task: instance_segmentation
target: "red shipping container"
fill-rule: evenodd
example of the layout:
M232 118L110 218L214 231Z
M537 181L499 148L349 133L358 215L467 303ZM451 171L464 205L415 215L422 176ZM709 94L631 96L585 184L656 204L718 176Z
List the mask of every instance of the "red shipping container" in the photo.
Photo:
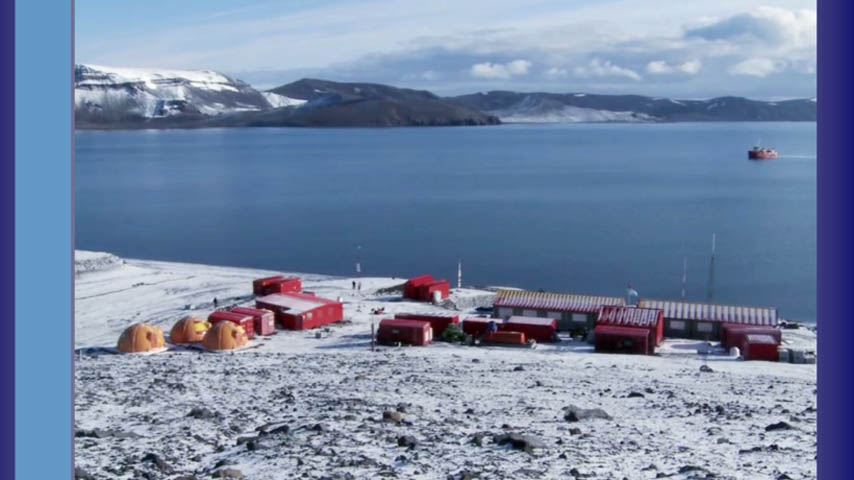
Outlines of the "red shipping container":
M775 327L769 326L759 326L740 324L727 323L722 326L722 337L721 344L728 349L734 347L741 347L745 335L750 334L768 335L775 339L779 346L782 341L782 337L781 330Z
M512 331L525 333L527 338L536 340L538 342L555 342L557 339L557 320L543 317L534 317L512 316L502 323L498 323L498 329L502 331Z
M275 327L275 315L271 310L250 308L246 307L238 307L231 309L232 312L245 315L253 316L255 332L259 335L265 336L274 334L276 330Z
M380 322L377 334L377 342L383 344L393 344L400 343L418 346L423 346L432 343L432 329L429 322L415 320L397 319L385 319Z
M752 334L748 334L744 336L742 344L742 356L744 360L756 360L776 362L779 361L778 344L776 340L771 335Z
M256 295L265 295L265 288L269 285L271 285L283 280L286 280L286 277L282 275L275 276L269 277L253 280L253 293Z
M264 288L264 295L279 293L298 293L302 291L302 286L300 278L296 277L292 277L288 278L284 278L271 284L266 285Z
M399 313L395 314L395 319L405 319L425 321L430 323L435 337L439 338L445 330L450 324L455 324L460 325L459 316L449 316L407 313Z
M423 276L416 277L409 280L404 284L404 288L403 297L409 299L418 300L418 294L417 290L419 286L435 283L435 279L430 275L421 275Z
M301 330L316 328L343 320L343 304L335 301L301 293L284 293L269 295L256 299L256 307L273 311L277 321L284 329Z
M659 346L664 337L664 312L660 309L653 309L633 307L617 306L601 306L596 319L596 325L603 325L620 326L632 328L640 328L649 330L653 333L654 345Z
M208 322L214 324L223 321L229 321L243 327L245 333L248 339L252 339L255 335L254 328L254 320L252 316L228 311L215 311L208 316Z
M594 328L595 352L622 353L645 354L649 355L654 354L654 333L648 329L605 325L599 325Z
M494 322L499 325L502 321L501 319L482 317L468 317L462 323L462 328L464 333L476 337L478 337L486 333L490 322Z
M523 332L507 331L498 331L500 332L487 333L482 337L482 341L488 343L515 345L525 345L527 342L525 334Z

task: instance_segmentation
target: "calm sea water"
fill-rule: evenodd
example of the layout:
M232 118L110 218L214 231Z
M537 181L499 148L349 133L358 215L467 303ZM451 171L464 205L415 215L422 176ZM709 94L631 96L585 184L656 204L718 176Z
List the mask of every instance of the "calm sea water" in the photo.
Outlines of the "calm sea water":
M409 276L426 273L456 281L457 261L462 260L465 285L506 285L565 292L623 295L630 280L642 297L680 298L683 262L687 258L687 300L707 300L712 234L718 235L712 298L718 302L778 306L783 317L814 322L816 315L816 125L812 123L707 123L647 125L507 125L495 127L362 129L230 129L171 131L85 131L76 133L76 248L108 251L127 257L351 275L358 255L364 275ZM745 151L759 140L783 154L777 161L748 162Z

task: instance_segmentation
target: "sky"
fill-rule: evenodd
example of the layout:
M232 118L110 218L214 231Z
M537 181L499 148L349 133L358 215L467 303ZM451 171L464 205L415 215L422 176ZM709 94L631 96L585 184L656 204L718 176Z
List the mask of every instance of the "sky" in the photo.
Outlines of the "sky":
M751 0L681 1L647 0L433 0L424 2L384 0L308 0L240 2L224 0L145 1L81 0L75 1L75 59L77 63L130 67L216 70L265 90L306 77L343 81L363 81L430 90L442 96L494 90L636 94L682 98L707 98L729 94L765 99L816 97L816 1L790 0L756 2Z

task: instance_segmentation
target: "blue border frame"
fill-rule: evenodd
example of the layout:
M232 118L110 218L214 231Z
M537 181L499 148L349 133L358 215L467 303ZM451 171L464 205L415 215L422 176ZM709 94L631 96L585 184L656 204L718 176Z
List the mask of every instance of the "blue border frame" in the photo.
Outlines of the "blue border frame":
M14 208L15 248L15 327L14 394L16 427L14 431L14 479L60 479L73 477L73 403L72 394L73 372L70 367L73 354L72 334L73 266L71 189L73 121L72 1L46 2L15 0L14 20L15 144L15 189ZM48 325L50 330L33 335L32 326L36 321Z
M13 2L0 1L0 318L13 319L15 314L14 293L15 260L14 243L15 173L14 113L15 109L14 68L15 38L15 6ZM0 478L14 478L15 472L14 453L15 412L14 407L14 381L15 347L14 336L4 336L0 341ZM8 322L14 330L15 322Z
M851 153L851 118L854 113L854 98L852 94L851 55L848 45L852 43L851 22L854 18L854 8L848 0L838 2L822 1L818 8L818 232L818 307L819 327L818 340L821 359L818 366L818 426L819 478L836 479L850 478L851 447L849 442L854 431L854 418L851 407L854 376L851 369L852 336L851 331L852 276L854 265L851 206L854 201L854 170Z
M66 201L71 200L71 146L73 141L70 85L73 80L69 40L72 36L73 9L70 2L41 3L20 0L0 2L0 203L0 318L16 320L5 326L23 334L32 314L25 310L15 311L15 305L37 305L39 318L49 322L52 334L29 338L24 335L0 336L0 479L70 478L73 461L71 379L68 375L70 362L73 264L69 250L73 220ZM818 7L819 66L818 259L819 270L818 311L821 320L819 376L819 478L849 478L850 450L848 442L854 429L854 416L850 407L852 399L850 312L854 260L851 209L854 192L850 122L854 104L851 88L851 24L854 8L849 2L823 0ZM42 301L45 281L56 295L51 303Z

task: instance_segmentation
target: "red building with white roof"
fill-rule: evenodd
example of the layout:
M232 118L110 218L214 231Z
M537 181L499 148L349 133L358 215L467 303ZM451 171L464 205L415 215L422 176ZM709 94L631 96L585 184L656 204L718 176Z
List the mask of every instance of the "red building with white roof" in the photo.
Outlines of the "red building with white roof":
M777 327L778 323L778 312L776 308L766 307L739 306L690 302L640 299L637 307L663 310L665 323L664 336L674 338L686 338L708 340L722 340L723 324L736 324L750 326Z
M256 308L273 310L277 323L286 329L299 330L316 328L343 320L343 303L303 293L277 293L256 298Z
M508 318L512 316L519 316L549 318L556 319L558 330L582 333L593 329L599 310L602 306L625 306L625 299L618 297L568 294L505 289L498 292L493 303L495 318Z

